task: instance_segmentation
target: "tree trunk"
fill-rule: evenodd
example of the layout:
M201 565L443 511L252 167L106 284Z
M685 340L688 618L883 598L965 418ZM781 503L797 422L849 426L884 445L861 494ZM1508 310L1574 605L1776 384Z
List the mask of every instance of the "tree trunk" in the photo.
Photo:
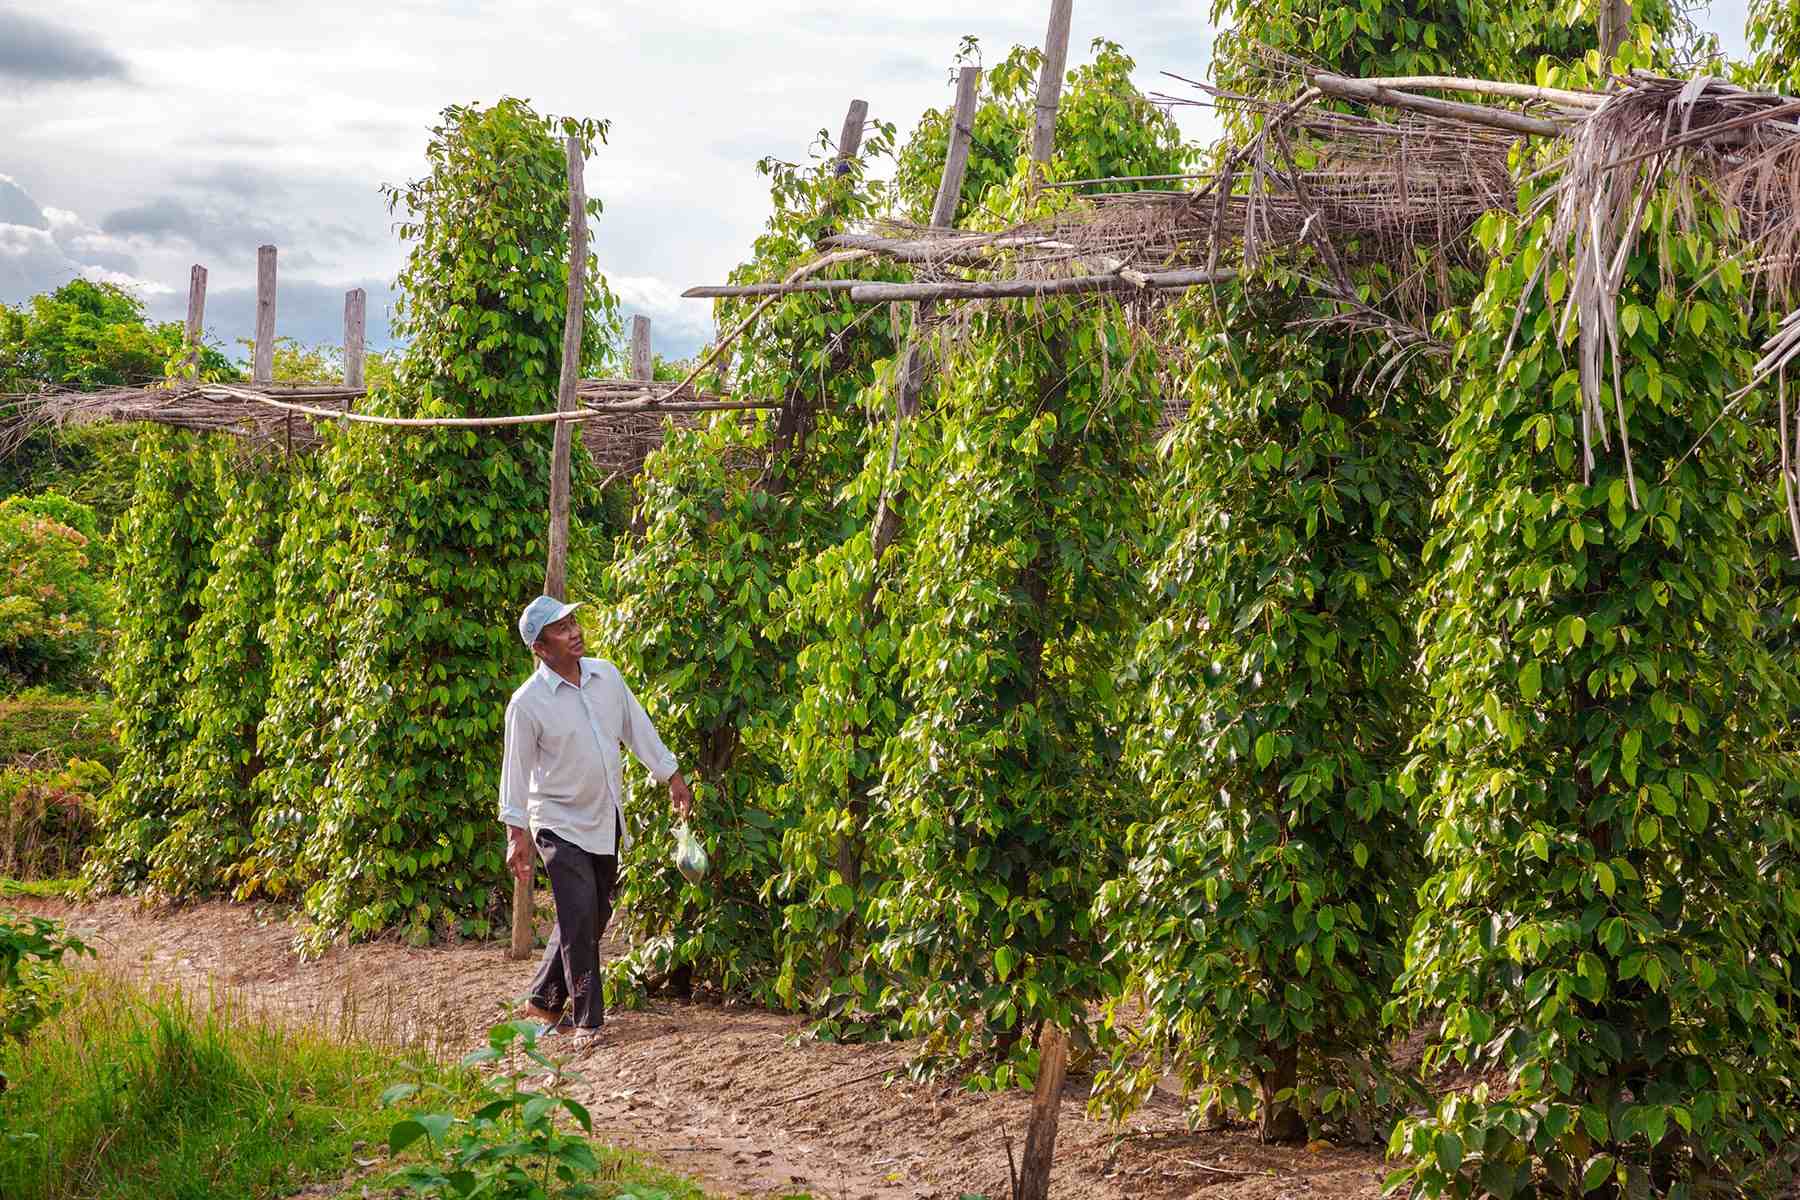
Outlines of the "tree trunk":
M1276 1101L1278 1095L1295 1087L1297 1080L1297 1049L1292 1046L1282 1047L1264 1047L1272 1062L1272 1067L1258 1073L1260 1097L1258 1134L1264 1143L1301 1141L1308 1134L1305 1121L1291 1099Z

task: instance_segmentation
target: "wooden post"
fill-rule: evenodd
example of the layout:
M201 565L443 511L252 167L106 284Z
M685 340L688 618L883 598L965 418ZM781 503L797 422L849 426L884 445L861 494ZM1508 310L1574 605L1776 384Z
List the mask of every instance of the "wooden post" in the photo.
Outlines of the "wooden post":
M1630 0L1600 0L1597 24L1597 36L1604 64L1609 64L1629 35L1633 12Z
M580 138L571 134L565 142L569 185L569 275L557 407L559 412L570 412L576 407L576 389L581 369L581 348L585 323L585 270L587 254L587 219L583 176L584 162ZM549 504L548 553L543 593L562 600L566 591L570 488L572 421L559 421L555 428ZM533 878L529 873L524 880L515 880L512 920L511 958L529 958L534 945Z
M200 362L207 277L207 269L199 264L193 264L190 274L190 289L186 316L187 374L195 380L200 378Z
M1045 1024L1039 1040L1039 1070L1020 1167L1017 1200L1047 1200L1055 1140L1060 1112L1060 1099L1066 1072L1068 1049L1067 1036L1059 1026Z
M933 225L944 228L951 227L968 162L974 119L979 68L965 67L959 74L957 96L945 166L933 210ZM916 412L922 393L925 377L921 331L933 308L928 300L916 309L913 329L896 368L896 409L888 465L890 480L897 471L902 425ZM882 554L899 533L899 520L885 489L878 503L872 539L873 556L878 565Z
M972 136L980 69L973 66L964 66L959 73L952 128L944 171L932 211L931 226L947 229L953 225L972 143Z
M859 151L868 112L868 101L854 98L849 105L837 144L838 150L834 174L840 177L850 171L849 165Z
M1055 124L1066 65L1072 12L1072 0L1052 0L1051 12L1044 47L1042 68L1039 76L1031 155L1035 165L1033 180L1041 180L1043 165L1048 163L1053 152Z
M654 378L654 361L651 344L651 318L637 314L633 319L630 347L632 379L648 382Z
M265 385L272 382L276 308L277 250L274 245L262 245L258 251L257 291L252 379L253 385Z
M346 292L344 315L344 381L347 388L365 388L365 350L366 292L361 287Z

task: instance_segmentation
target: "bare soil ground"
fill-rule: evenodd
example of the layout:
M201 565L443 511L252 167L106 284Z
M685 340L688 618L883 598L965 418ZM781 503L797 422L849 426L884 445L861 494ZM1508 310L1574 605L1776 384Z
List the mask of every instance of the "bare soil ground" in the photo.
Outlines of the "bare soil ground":
M725 1195L766 1198L806 1191L823 1200L954 1200L968 1193L999 1199L1009 1194L1005 1137L1021 1145L1031 1098L1025 1093L982 1094L880 1078L907 1058L905 1045L836 1045L809 1039L804 1020L741 1006L657 1000L645 1010L609 1014L607 1043L577 1064L600 1139L641 1150ZM339 1023L362 1034L423 1041L457 1054L485 1043L487 1026L509 1017L526 987L534 965L507 960L500 942L416 948L385 941L334 950L308 961L293 951L294 930L282 912L216 902L157 913L120 899L87 904L8 898L0 907L65 919L95 946L104 961L198 993L224 989L312 1021ZM1177 1096L1161 1093L1121 1131L1084 1113L1090 1079L1072 1076L1063 1096L1052 1195L1083 1200L1275 1200L1379 1196L1385 1167L1377 1152L1330 1147L1264 1147L1246 1130L1189 1134Z

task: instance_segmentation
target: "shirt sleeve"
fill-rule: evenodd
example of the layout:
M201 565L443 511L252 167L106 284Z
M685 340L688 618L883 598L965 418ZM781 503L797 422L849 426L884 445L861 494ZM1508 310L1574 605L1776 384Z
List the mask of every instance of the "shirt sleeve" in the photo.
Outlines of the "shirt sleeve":
M622 740L636 758L648 769L659 784L666 783L678 770L677 760L660 738L643 707L622 677L616 675L623 697Z
M500 780L498 810L500 822L510 826L528 828L527 801L530 777L537 756L537 740L528 718L516 700L509 704L505 714L503 759Z

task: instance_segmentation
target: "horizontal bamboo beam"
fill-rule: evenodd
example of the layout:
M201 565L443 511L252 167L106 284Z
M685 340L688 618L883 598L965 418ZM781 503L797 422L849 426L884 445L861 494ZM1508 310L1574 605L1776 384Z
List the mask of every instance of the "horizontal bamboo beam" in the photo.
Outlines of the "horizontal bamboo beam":
M1004 280L968 282L866 283L850 290L850 300L859 303L883 303L899 301L1005 299L1102 292L1140 288L1159 290L1177 289L1226 282L1236 278L1236 272L1189 269L1128 275L1118 273L1043 280Z
M1377 104L1418 112L1448 120L1488 126L1526 135L1563 138L1569 131L1557 122L1494 108L1415 95L1366 80L1348 78L1330 74L1319 74L1309 77L1309 83L1324 93L1371 104Z
M260 392L228 385L209 385L198 389L203 394L251 401L286 411L323 418L395 428L485 428L582 421L645 413L735 411L781 407L781 402L753 400L663 401L654 396L609 405L603 408L583 407L567 411L480 418L402 418L343 411L277 400Z
M1454 91L1527 101L1536 101L1586 109L1599 109L1609 97L1599 93L1547 87L1521 83L1435 75L1417 76L1371 77L1360 81L1377 86L1405 91L1425 89Z
M861 282L857 280L803 280L792 283L768 282L739 285L702 285L689 288L682 293L682 298L707 298L773 296L812 292L836 292L847 291Z

